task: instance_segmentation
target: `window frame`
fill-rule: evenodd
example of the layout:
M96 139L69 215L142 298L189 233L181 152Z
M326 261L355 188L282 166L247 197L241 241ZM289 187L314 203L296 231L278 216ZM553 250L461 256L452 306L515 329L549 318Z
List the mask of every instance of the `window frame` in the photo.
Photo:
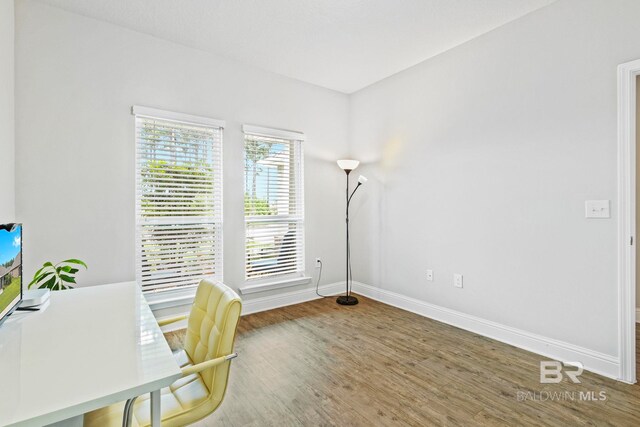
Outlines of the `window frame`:
M215 207L214 219L203 223L213 224L216 231L215 247L219 248L219 253L215 253L216 271L216 279L223 281L224 273L224 230L223 213L224 209L223 198L223 148L225 121L211 118L163 110L141 106L132 106L131 113L134 117L134 138L135 164L134 180L135 206L135 249L136 257L135 264L136 280L149 304L155 309L190 304L196 292L197 286L179 286L157 291L143 289L141 278L142 266L142 244L141 231L145 223L142 219L141 210L142 197L138 181L141 176L140 163L140 142L138 132L138 125L139 119L151 119L174 122L181 124L215 129L219 135L219 140L213 140L218 146L212 148L217 157L212 160L218 163L218 169L214 171L214 191L213 198L220 205ZM176 224L186 224L193 225L198 223L197 218L190 222L185 222L183 217L176 217ZM161 218L171 219L171 216Z
M248 216L243 202L244 241L243 268L244 285L240 290L245 294L309 283L312 279L306 276L306 256L305 252L306 240L306 224L304 190L304 145L305 137L304 133L293 131L250 125L243 125L243 192L247 195L246 182L246 170L247 136L283 140L291 144L294 154L293 160L296 164L294 178L296 205L300 211L294 214L282 215L272 215L273 221L265 220L264 216L258 215ZM256 223L259 218L263 223L293 222L300 230L300 242L297 246L296 256L298 260L295 271L279 274L267 275L263 277L249 277L247 267L248 258L247 247L247 233L249 224Z

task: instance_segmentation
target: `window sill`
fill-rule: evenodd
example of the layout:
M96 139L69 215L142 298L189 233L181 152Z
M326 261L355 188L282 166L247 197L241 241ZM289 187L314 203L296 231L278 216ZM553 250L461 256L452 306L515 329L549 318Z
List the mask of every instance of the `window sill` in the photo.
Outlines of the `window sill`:
M241 294L245 295L278 289L311 283L312 277L304 277L297 277L289 279L285 279L267 282L258 283L254 284L249 284L238 289Z
M152 311L184 305L191 305L195 297L196 291L196 287L190 289L154 294L149 294L144 296Z

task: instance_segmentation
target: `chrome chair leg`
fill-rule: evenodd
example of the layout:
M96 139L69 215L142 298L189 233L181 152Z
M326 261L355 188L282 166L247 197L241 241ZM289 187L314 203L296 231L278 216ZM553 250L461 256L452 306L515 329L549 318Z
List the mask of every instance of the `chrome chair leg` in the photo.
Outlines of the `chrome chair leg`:
M122 426L125 427L131 427L132 418L132 414L135 401L137 399L137 395L136 397L131 398L126 401L123 414L123 421Z

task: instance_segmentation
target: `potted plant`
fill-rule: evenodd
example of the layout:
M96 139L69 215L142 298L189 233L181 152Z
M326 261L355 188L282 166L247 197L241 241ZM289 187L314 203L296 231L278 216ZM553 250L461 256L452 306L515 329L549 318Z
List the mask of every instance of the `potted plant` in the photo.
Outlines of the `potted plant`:
M83 266L86 270L87 266L83 261L76 259L69 259L60 262L54 265L52 262L46 262L35 274L33 279L28 286L29 289L35 286L40 289L45 288L52 290L63 290L73 288L72 284L76 285L75 274L80 270L74 266Z

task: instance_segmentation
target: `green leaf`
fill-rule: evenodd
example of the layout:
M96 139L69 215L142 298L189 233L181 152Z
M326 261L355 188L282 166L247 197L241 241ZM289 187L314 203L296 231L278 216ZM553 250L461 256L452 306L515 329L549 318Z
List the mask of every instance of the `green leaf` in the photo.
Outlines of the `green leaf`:
M33 278L34 282L36 279L46 267L47 266L45 266L41 267L34 275L34 280Z
M29 288L34 284L41 278L39 277L34 277L34 279L27 285Z
M51 272L46 272L46 273L39 275L41 276L36 277L27 285L28 287L29 288L35 284L39 282L41 282L46 278L55 273Z
M75 278L61 274L59 276L61 280L62 280L68 283L76 283Z
M45 279L55 274L54 272L47 272L43 274L35 281L37 282L41 282Z
M51 269L55 269L55 266L50 262L45 262L47 263L43 264L42 270Z
M56 271L54 266L46 266L43 270L41 274L48 272L54 272Z
M54 285L56 284L57 280L57 279L55 276L53 277L43 284L40 285L39 288L48 288L52 290L54 290Z
M34 275L34 279L35 279L43 273L46 269L54 267L52 263L48 262L47 261Z
M70 266L62 266L64 267L60 267L60 271L71 274L74 274L78 272L79 270Z
M86 264L82 261L77 259L69 259L64 261L63 261L59 264L66 263L75 264L85 266L83 267L88 268Z

